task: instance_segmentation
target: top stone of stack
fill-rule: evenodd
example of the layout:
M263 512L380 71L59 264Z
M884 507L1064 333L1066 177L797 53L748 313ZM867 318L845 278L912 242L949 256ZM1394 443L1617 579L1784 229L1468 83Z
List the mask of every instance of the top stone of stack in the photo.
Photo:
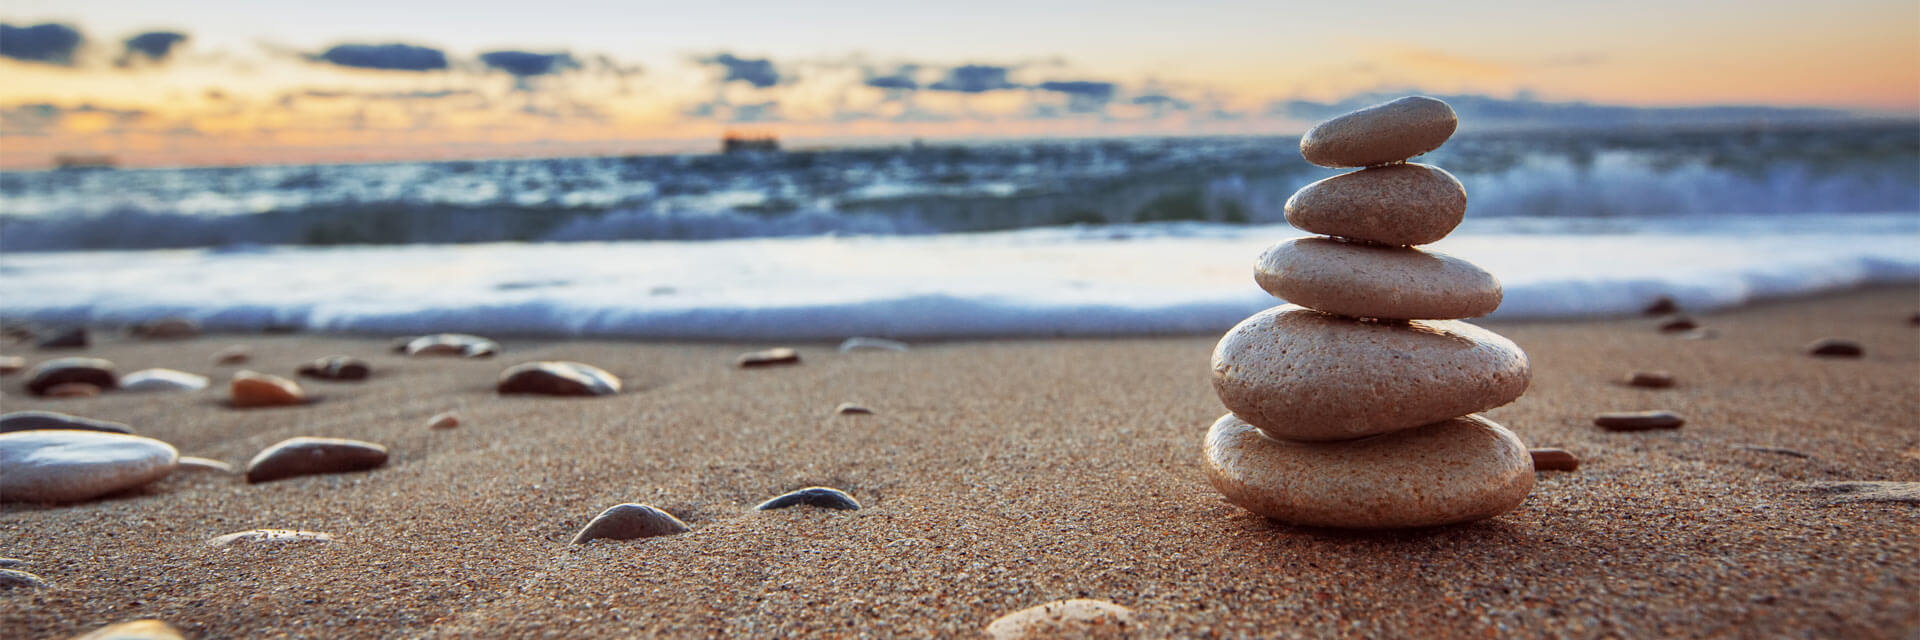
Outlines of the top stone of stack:
M1313 164L1334 168L1368 167L1400 162L1438 148L1457 130L1458 118L1454 111L1441 100L1420 96L1412 96L1352 112L1321 123L1307 132L1300 142L1302 155Z

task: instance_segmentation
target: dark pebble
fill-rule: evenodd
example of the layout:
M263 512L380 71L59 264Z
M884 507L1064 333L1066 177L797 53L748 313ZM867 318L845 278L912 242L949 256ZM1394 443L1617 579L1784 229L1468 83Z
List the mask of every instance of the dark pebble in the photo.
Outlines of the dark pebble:
M1809 355L1821 357L1858 358L1864 356L1864 348L1856 342L1850 340L1835 338L1824 338L1809 345L1806 350Z
M571 541L575 544L581 544L597 539L626 540L679 534L690 530L685 523L672 515L648 505L627 503L611 507L602 512L581 529Z
M1617 412L1600 414L1594 420L1595 425L1611 431L1635 431L1680 428L1685 420L1678 415L1668 411L1643 411L1641 412Z
M40 341L37 346L42 349L68 349L85 348L90 344L87 329L78 327L65 330Z
M118 387L113 362L96 358L71 357L50 360L39 363L28 372L29 381L26 385L27 390L34 395L45 395L48 390L57 385L75 382L90 384L104 390Z
M567 396L596 396L617 394L621 388L620 380L608 372L593 366L575 362L559 361L542 361L525 363L508 368L499 377L496 387L498 394L525 394Z
M302 376L328 380L364 380L370 376L370 367L365 361L345 355L335 355L322 358L300 365L296 372Z
M1664 371L1641 371L1631 373L1625 382L1630 386L1646 388L1668 388L1674 386L1675 382L1673 375Z
M794 349L782 347L743 354L736 359L737 366L747 368L780 365L798 364L801 360L799 355Z
M1552 448L1542 448L1529 450L1536 471L1574 471L1578 469L1580 463L1578 458L1568 451Z
M20 411L0 415L0 433L20 431L49 429L82 430L116 433L131 433L129 425L109 421L99 420L51 411Z
M1671 297L1665 296L1659 296L1652 301L1642 312L1648 316L1657 316L1671 314L1675 313L1679 311L1679 306Z
M856 500L846 493L834 488L817 486L796 490L770 499L755 507L756 510L772 510L802 505L839 510L857 510L862 507Z
M295 437L273 445L255 456L247 465L246 478L249 483L265 482L307 475L361 471L380 467L387 461L388 453L385 447L375 443L337 438Z
M1658 325L1659 330L1664 333L1675 333L1689 331L1699 328L1698 323L1688 316L1676 314L1662 320Z
M870 408L851 402L844 402L837 406L835 410L835 414L846 415L869 415L874 413Z

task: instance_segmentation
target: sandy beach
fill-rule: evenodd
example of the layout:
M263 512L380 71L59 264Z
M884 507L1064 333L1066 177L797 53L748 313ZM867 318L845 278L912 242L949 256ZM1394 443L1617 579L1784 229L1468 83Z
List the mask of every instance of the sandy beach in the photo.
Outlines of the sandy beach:
M493 360L410 359L387 352L389 337L215 335L168 343L107 338L81 353L111 359L124 371L167 366L215 377L215 387L195 394L117 394L58 401L25 396L18 373L3 380L5 410L47 409L124 422L189 454L242 465L260 449L294 435L349 437L388 445L393 459L373 472L305 477L256 485L211 472L179 472L138 492L75 505L0 505L0 551L54 586L0 592L0 636L62 638L126 619L163 618L191 637L976 637L995 617L1057 598L1105 598L1137 611L1141 637L1913 637L1920 628L1920 504L1857 501L1807 488L1816 481L1920 481L1920 328L1909 325L1920 291L1902 286L1780 302L1700 316L1707 339L1662 334L1645 318L1543 323L1486 322L1529 352L1536 377L1521 401L1488 413L1534 447L1566 448L1582 460L1577 472L1545 472L1522 508L1484 522L1426 530L1362 533L1298 528L1270 522L1224 502L1200 472L1201 435L1224 412L1206 380L1214 336L923 343L906 352L837 353L831 344L798 344L801 365L736 369L735 355L768 345L502 339L507 351ZM299 408L236 410L221 403L233 367L211 364L212 353L235 343L252 349L251 369L291 376L299 363L336 352L367 358L375 372L365 383L301 382L319 401ZM498 397L491 385L507 365L549 358L603 366L626 381L626 393L599 399ZM651 504L684 519L691 533L637 541L569 545L570 537L601 509L624 502ZM865 509L752 511L759 501L809 484L843 488ZM334 543L217 550L210 538L257 527L331 532ZM1591 425L1597 412L1669 409L1688 419L1680 430L1614 434ZM1802 349L1823 336L1856 339L1867 351L1861 359L1813 359ZM1678 386L1654 391L1619 384L1631 370L1670 370ZM460 427L429 431L429 416L457 410ZM873 408L874 415L833 415L848 400ZM32 352L22 344L6 352L35 360L70 353Z

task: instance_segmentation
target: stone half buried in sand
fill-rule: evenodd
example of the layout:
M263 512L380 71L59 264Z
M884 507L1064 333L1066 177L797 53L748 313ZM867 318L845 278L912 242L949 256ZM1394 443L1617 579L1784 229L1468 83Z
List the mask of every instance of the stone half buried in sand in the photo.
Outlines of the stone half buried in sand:
M1438 241L1455 229L1463 219L1467 203L1466 191L1458 180L1441 168L1415 163L1406 163L1351 172L1313 183L1295 193L1285 204L1285 216L1289 224L1304 231L1389 245L1420 245Z
M1292 304L1263 310L1230 330L1216 346L1212 361L1212 385L1225 406L1236 415L1281 439L1316 441L1349 439L1411 428L1504 405L1520 397L1530 381L1530 364L1525 354L1510 340L1461 321L1365 322L1318 312Z
M1457 115L1448 105L1437 99L1421 96L1411 96L1345 114L1319 124L1308 131L1300 141L1301 154L1312 164L1335 168L1372 166L1402 161L1438 148L1450 138L1458 126Z
M857 501L845 492L830 487L813 486L786 493L768 500L755 507L758 511L773 510L802 505L837 510L857 510L862 507Z
M295 437L280 442L262 451L248 462L245 479L250 483L266 482L307 475L339 473L370 470L384 465L388 458L387 448L375 443L348 439L315 437Z
M648 505L627 503L611 507L602 512L581 529L572 540L572 544L581 544L597 539L626 540L680 534L690 530L683 521L666 512Z
M1502 301L1502 287L1495 277L1471 263L1445 254L1407 247L1384 247L1321 237L1305 237L1281 242L1264 251L1257 262L1255 281L1273 296L1308 308L1351 317L1399 319L1458 319L1484 316L1496 310Z
M621 381L609 372L587 364L565 361L539 361L516 365L505 370L500 376L496 386L496 392L503 395L522 394L564 396L598 396L618 394L621 389Z
M242 370L235 373L230 384L230 405L237 408L250 408L296 406L306 403L305 394L297 384L283 377L247 370Z
M113 363L105 359L80 357L51 359L37 364L27 372L28 381L25 386L29 393L36 395L45 395L47 391L58 385L76 382L90 384L104 390L117 388L118 382Z
M1423 527L1475 521L1505 513L1519 506L1534 486L1534 466L1527 448L1507 429L1475 414L1378 436L1338 442L1295 442L1271 438L1231 414L1221 417L1208 432L1205 447L1206 472L1212 484L1233 503L1262 516L1297 525L1369 529Z
M161 441L133 435L77 430L34 430L0 434L0 500L34 502L71 502L85 500L141 486L165 477L173 471L179 455L173 446Z
M1108 601L1083 598L1050 602L1011 613L992 621L986 628L987 636L995 640L1021 640L1049 638L1121 638L1130 637L1139 631L1134 612L1127 608Z

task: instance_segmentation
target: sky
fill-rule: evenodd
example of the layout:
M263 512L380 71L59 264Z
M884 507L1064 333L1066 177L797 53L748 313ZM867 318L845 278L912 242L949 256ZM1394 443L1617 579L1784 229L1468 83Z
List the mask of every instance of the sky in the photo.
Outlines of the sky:
M1920 2L1868 0L1824 2L1626 0L1612 3L1371 1L1367 3L1192 1L745 2L591 2L582 0L422 2L339 0L324 2L73 0L0 0L0 168L43 167L57 154L108 154L127 165L196 165L643 153L712 149L726 131L778 136L790 147L1021 137L1296 133L1312 123L1288 104L1397 92L1474 95L1528 102L1579 102L1636 107L1739 105L1830 108L1871 115L1920 116Z

